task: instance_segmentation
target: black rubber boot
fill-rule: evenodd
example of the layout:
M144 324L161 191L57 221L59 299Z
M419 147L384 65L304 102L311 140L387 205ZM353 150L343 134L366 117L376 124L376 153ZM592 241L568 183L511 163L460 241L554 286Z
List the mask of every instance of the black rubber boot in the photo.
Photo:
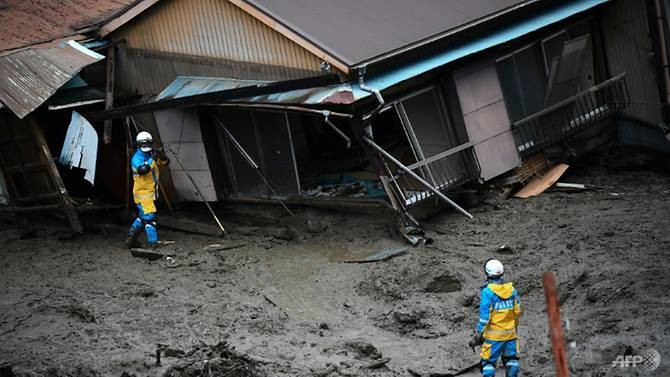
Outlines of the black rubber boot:
M129 249L134 248L138 248L142 245L141 244L135 237L131 236L129 236L126 240L126 245Z

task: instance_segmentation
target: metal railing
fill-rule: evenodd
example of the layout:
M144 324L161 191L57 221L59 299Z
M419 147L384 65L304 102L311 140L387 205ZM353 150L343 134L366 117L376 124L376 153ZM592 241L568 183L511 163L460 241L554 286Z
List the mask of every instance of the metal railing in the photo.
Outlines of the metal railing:
M630 100L624 72L574 96L550 106L534 114L513 123L512 127L515 141L520 155L524 156L534 152L545 146L552 144L587 127L605 119L625 108L630 104Z
M474 152L473 143L469 142L456 147L408 166L412 171L433 185L437 190L444 192L459 186L478 177L479 173L479 166ZM388 180L399 192L406 207L412 206L431 198L436 197L434 193L428 190L414 178L402 171L398 171Z

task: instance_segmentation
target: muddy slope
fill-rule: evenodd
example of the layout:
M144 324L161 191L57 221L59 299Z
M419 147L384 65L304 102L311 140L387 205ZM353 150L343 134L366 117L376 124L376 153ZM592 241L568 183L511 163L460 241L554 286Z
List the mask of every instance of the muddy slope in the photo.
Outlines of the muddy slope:
M545 271L557 272L564 320L568 326L570 368L579 376L667 376L670 372L670 326L667 300L670 240L670 177L658 158L621 153L598 156L571 168L563 181L597 185L599 189L577 193L551 192L526 200L509 200L496 207L485 204L473 209L474 221L446 212L430 220L432 244L414 248L383 263L346 263L385 249L406 247L385 217L303 212L299 221L275 215L265 217L275 225L292 225L294 237L290 241L244 228L241 220L227 218L233 241L161 230L162 239L177 241L163 250L174 259L151 262L131 257L122 245L126 225L103 218L89 221L88 235L64 240L65 230L49 220L4 217L0 235L0 365L11 366L12 373L39 376L399 376L449 372L479 360L466 346L477 320L478 289L482 282L481 266L488 257L501 258L520 293L525 313L520 330L523 376L548 376L553 374L540 274ZM652 374L641 368L612 368L616 355L633 355L654 347L662 356L662 366ZM321 222L318 227L301 226L309 219ZM156 366L156 350L161 352L161 364ZM236 248L206 247L216 243Z

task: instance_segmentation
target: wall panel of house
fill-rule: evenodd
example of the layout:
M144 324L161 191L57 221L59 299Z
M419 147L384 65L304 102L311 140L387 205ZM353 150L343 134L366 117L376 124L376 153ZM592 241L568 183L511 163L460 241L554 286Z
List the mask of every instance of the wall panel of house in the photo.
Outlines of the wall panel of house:
M205 197L207 201L216 201L217 197L201 133L199 118L197 112L193 107L186 109L169 109L156 112L155 117L161 140L165 148L167 156L172 160L169 166L170 173L178 198L184 201L198 201L202 200L187 175L190 174L195 181L200 191ZM175 153L184 168L174 158Z
M159 2L112 34L112 40L125 40L124 55L119 64L118 77L122 88L131 90L136 89L142 94L156 94L178 75L193 75L230 77L244 79L259 79L278 80L305 77L319 72L321 60L314 55L254 18L227 0L167 0Z
M627 72L627 83L631 98L631 105L623 112L627 114L651 123L662 123L661 105L656 78L656 71L645 6L645 1L635 0L619 0L604 9L602 13L604 37L611 76Z
M488 180L513 169L519 165L520 161L511 130L510 122L494 62L465 68L454 73L454 80L464 118L467 133L470 141L475 143L474 149L481 168L480 176L482 180Z

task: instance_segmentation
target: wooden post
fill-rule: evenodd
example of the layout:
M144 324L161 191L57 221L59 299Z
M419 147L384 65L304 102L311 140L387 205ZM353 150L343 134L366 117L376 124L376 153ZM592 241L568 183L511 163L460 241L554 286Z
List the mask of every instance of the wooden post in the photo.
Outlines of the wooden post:
M31 130L39 149L42 152L40 157L47 167L47 170L59 197L60 197L63 207L65 213L74 233L81 234L83 233L83 228L81 224L77 213L73 203L65 187L64 183L52 158L52 155L45 138L39 125L32 116L27 119L31 129Z
M109 110L113 108L115 65L115 44L113 44L107 48L106 65L106 82L105 105L105 110ZM111 141L113 120L109 119L110 120L105 120L104 124L103 143L108 145Z
M564 335L560 318L559 305L557 295L557 284L554 272L545 272L543 275L543 284L546 298L548 319L550 331L554 360L556 368L556 377L568 377L569 373L567 357L565 349Z
M125 199L126 211L129 212L132 206L133 202L132 194L133 180L131 169L131 164L130 160L132 156L132 134L130 130L130 121L128 117L126 117L124 126L126 134L126 172L125 176L126 180L125 185L126 195Z

